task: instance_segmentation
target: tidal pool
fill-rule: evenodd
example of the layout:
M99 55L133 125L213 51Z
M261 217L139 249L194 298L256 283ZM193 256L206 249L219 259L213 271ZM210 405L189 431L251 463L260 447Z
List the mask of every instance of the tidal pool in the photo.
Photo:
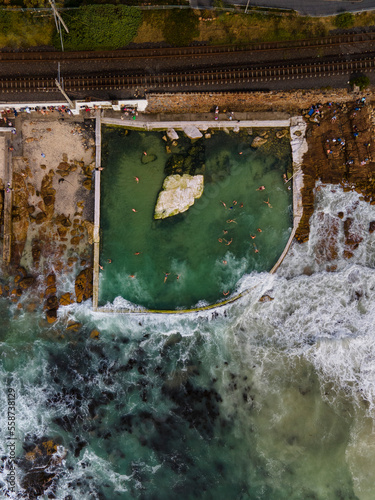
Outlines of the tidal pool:
M204 152L204 158L197 171L204 173L204 193L187 212L162 220L153 220L154 208L166 174L165 167L172 154L187 155L192 143L181 131L177 146L172 146L170 154L166 152L165 132L143 132L114 127L103 127L101 205L101 246L100 261L101 267L99 301L100 305L113 302L116 297L121 297L132 303L155 309L187 308L219 301L233 293L241 277L254 271L268 271L274 265L286 244L292 227L292 194L289 183L284 184L283 175L291 168L291 155L288 139L275 139L275 131L271 130L269 142L260 149L252 149L250 145L254 136L243 130L238 134L214 131L209 139L202 138L195 142ZM266 186L263 191L256 190L261 186Z

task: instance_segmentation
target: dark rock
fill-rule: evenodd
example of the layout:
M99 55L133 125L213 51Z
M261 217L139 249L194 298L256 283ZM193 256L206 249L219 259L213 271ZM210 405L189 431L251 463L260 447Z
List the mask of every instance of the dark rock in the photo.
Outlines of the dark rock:
M76 279L75 284L76 301L79 303L92 297L93 291L93 273L92 268L86 268L80 272Z

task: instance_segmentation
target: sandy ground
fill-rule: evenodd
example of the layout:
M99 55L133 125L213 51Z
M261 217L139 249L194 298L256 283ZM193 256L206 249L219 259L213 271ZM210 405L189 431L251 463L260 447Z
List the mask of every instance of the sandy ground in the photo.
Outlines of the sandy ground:
M65 119L63 122L56 112L53 117L22 119L22 151L14 151L20 155L13 158L13 175L14 203L19 211L13 224L14 240L12 251L13 264L20 264L30 270L37 269L45 272L62 270L65 261L70 257L69 264L86 260L86 265L90 255L89 235L84 221L93 221L93 203L94 191L90 189L95 151L94 140L94 120L90 131L84 123ZM63 217L66 221L61 224Z

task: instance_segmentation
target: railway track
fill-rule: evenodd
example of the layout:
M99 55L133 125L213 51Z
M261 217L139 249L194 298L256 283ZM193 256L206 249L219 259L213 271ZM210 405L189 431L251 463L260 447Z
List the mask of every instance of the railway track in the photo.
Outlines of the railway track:
M273 51L302 48L332 47L347 44L356 44L375 41L375 32L369 32L367 33L355 33L289 41L255 43L241 46L198 46L175 48L128 49L126 50L104 51L55 52L45 51L5 52L0 52L0 62L4 63L9 62L34 62L47 61L56 62L61 61L88 60L96 61L101 60L137 59L158 58L192 58L207 55L215 55L245 52L266 51Z
M103 90L142 89L149 91L158 90L178 91L188 88L210 87L230 85L241 85L259 82L322 77L341 75L356 72L372 72L375 67L375 56L349 61L345 61L313 63L305 63L289 65L287 63L255 68L217 69L202 71L189 71L172 73L130 75L80 76L64 78L64 87L66 92L73 92ZM0 93L15 93L19 92L38 93L58 91L53 77L35 78L26 78L4 79L0 80Z

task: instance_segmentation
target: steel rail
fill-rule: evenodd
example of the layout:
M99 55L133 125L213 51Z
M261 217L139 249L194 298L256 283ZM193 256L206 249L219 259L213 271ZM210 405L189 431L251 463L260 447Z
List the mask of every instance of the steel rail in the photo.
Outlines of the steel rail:
M157 58L180 57L197 57L207 55L220 55L234 53L241 53L261 51L273 51L290 49L305 48L328 47L339 46L343 44L355 44L375 41L375 32L369 32L367 33L357 33L342 35L335 35L322 37L289 41L253 43L248 45L228 46L198 46L175 48L128 49L124 50L104 51L80 51L68 52L46 51L22 51L12 52L8 51L0 52L0 61L4 63L11 62L64 61L85 60L103 60L138 59Z
M214 69L207 71L202 71L163 73L155 75L145 74L135 75L69 76L64 78L65 91L68 93L78 91L110 90L133 89L137 88L179 90L188 87L203 87L221 85L235 85L262 81L298 79L339 75L357 71L372 71L375 66L375 56L348 61L341 61L293 64L293 65L284 64L272 65L261 67L233 69ZM23 77L25 78L10 79L6 78L0 80L0 92L4 93L25 92L46 92L57 91L54 77Z

